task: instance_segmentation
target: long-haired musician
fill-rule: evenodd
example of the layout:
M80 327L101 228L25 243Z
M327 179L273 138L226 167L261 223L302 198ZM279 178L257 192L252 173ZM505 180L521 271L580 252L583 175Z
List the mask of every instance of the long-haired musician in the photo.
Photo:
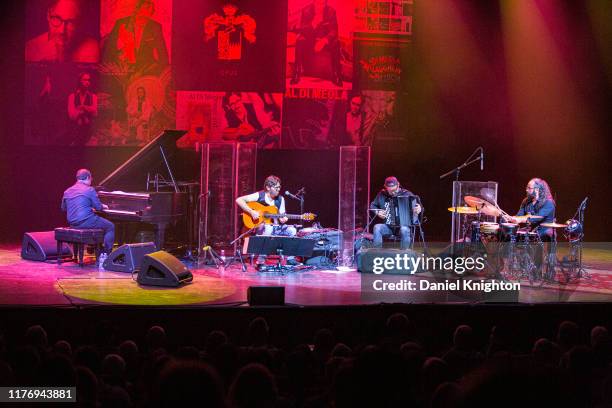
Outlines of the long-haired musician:
M392 198L399 197L416 197L413 193L401 187L396 177L386 177L383 189L381 189L370 206L371 209L378 209L381 211L376 211L376 217L384 221L374 225L373 234L373 241L374 247L382 247L383 237L387 235L399 235L400 239L401 249L408 249L412 241L410 226L400 225L400 221L396 219L394 206L396 201ZM417 219L423 208L416 199L412 208L412 225Z
M530 219L530 224L538 233L542 241L549 241L553 233L552 228L544 228L539 225L543 223L551 223L555 222L555 202L552 195L551 190L547 182L540 178L532 178L528 183L526 187L526 196L521 203L517 216L534 215L542 217L537 219ZM518 223L517 217L504 217L507 221Z

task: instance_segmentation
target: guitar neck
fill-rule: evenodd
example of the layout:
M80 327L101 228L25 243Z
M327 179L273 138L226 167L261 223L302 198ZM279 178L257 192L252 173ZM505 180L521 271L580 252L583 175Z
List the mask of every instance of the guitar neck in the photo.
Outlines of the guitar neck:
M302 215L294 214L265 214L264 216L267 218L280 218L297 219L301 219L302 217Z

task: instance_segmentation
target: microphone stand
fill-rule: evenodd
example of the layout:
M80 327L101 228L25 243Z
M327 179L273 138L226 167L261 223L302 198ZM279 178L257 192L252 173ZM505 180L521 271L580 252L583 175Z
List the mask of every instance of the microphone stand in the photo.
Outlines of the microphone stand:
M473 159L472 158L476 152L480 151L483 148L479 147L468 157L465 162L453 169L445 173L438 178L441 180L445 178L454 173L455 175L455 181L459 181L459 174L462 169L465 168L474 163L481 160L481 158L477 157Z
M304 214L304 201L305 189L303 188L301 188L296 195L299 199L300 203L300 214ZM302 221L301 219L300 221Z
M291 198L296 199L300 202L300 215L304 214L304 201L305 189L303 186L295 195L291 194L292 195L284 194ZM303 225L296 225L296 227L303 227ZM285 193L289 193L288 191Z

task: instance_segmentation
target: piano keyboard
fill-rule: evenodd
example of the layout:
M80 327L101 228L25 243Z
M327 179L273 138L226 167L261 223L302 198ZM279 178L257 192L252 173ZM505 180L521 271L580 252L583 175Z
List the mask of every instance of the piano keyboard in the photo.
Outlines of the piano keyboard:
M110 192L104 192L107 194L119 195L128 196L140 197L147 198L151 196L147 193L126 192L123 191L114 191Z
M137 212L131 211L118 210L110 209L105 209L101 211L108 214L112 214L131 215L137 215Z

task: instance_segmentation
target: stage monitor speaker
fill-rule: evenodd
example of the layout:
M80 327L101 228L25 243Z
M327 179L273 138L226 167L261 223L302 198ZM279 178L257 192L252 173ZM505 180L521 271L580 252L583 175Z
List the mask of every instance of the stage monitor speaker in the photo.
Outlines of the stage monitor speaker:
M55 239L55 231L45 231L43 232L26 232L23 237L22 244L21 257L24 259L36 261L44 261L58 258L57 242ZM72 249L68 244L64 243L62 246L62 251L61 256L66 257L72 257Z
M285 286L250 286L247 290L247 298L249 306L256 306L285 305Z
M127 244L121 246L112 252L107 258L103 265L104 269L110 271L129 273L137 272L139 269L145 255L156 251L155 243L151 242Z
M144 255L137 278L137 282L142 285L177 287L193 280L193 276L187 267L180 262L181 261L169 253L164 251L158 251Z

